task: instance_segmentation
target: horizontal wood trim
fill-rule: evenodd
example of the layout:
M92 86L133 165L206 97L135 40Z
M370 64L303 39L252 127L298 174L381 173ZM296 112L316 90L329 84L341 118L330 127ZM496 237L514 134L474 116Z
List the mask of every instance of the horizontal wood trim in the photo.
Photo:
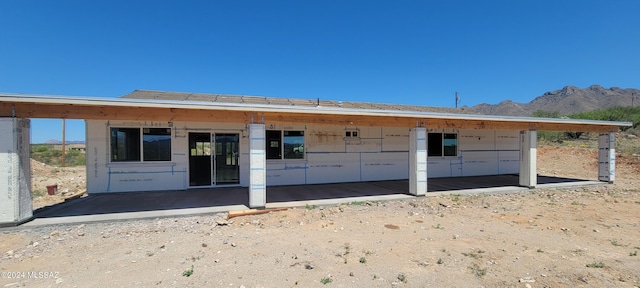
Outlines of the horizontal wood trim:
M101 120L163 121L207 122L224 123L260 123L264 120L265 124L304 124L350 126L369 126L402 127L412 128L417 126L440 129L484 129L529 130L573 131L580 132L613 132L618 131L618 126L583 124L571 124L518 121L497 121L453 119L419 118L391 116L377 116L295 113L286 113L268 112L262 113L241 111L165 108L106 106L97 106L66 104L38 104L1 102L0 107L0 117L39 118L70 119Z

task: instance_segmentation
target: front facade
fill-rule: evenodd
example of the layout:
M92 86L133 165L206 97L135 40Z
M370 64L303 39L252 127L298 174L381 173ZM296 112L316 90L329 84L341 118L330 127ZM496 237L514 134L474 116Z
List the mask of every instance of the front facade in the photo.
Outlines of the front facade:
M0 170L0 179L6 179L6 189L0 190L0 224L18 224L32 218L29 165L29 118L85 119L86 125L87 190L89 194L140 191L175 190L232 186L247 187L249 207L265 207L268 186L408 179L410 195L426 195L428 178L510 174L518 174L520 186L536 187L536 130L600 132L598 180L613 182L615 175L615 134L619 126L631 126L629 122L621 122L476 115L437 112L429 107L350 102L184 93L153 91L136 91L119 99L108 98L10 94L0 94L0 131L10 131L12 136L2 138L0 158L7 160Z
M87 120L87 192L93 193L163 190L178 190L207 187L236 186L248 187L250 183L249 126L242 123L219 123ZM296 185L409 179L410 129L397 127L272 124L266 122L265 130L266 185ZM519 131L501 130L427 129L427 174L429 178L509 174L519 173L520 155Z

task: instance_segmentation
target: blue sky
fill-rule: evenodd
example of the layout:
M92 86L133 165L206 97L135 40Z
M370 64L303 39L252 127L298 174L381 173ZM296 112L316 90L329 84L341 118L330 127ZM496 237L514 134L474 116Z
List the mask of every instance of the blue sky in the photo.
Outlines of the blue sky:
M117 97L137 89L253 95L444 106L453 107L455 91L460 93L462 106L498 102L508 99L526 103L547 91L559 89L567 85L582 87L599 84L605 87L640 88L640 0L600 1L283 1L38 1L0 0L0 92ZM60 139L61 121L33 120L32 142L37 143L53 138ZM67 140L84 140L83 121L68 121Z

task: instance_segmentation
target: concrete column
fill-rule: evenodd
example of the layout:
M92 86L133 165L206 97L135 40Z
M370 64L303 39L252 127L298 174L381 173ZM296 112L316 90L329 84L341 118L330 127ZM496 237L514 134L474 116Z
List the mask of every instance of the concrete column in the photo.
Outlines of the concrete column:
M520 162L519 181L519 185L530 188L534 188L537 184L537 174L536 170L537 162L537 131L533 130L529 131L520 131Z
M410 130L409 160L409 172L410 194L417 196L424 196L427 191L427 133L426 128L415 128Z
M599 136L599 142L598 163L599 165L598 180L606 182L613 183L615 179L615 133L611 132L609 133L601 133Z
M249 146L250 154L249 158L250 172L249 179L250 177L249 194L249 204L251 208L260 208L266 206L266 151L265 128L265 124L249 124L249 135L250 141Z
M0 226L7 226L18 225L29 220L33 216L31 192L30 153L30 119L8 118L0 118L0 135L2 135L0 142Z

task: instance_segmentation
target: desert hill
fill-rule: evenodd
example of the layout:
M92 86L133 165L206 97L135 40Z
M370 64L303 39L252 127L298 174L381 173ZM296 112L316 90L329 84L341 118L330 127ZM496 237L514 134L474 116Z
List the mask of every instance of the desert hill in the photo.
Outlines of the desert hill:
M474 113L493 115L522 116L531 116L534 111L538 110L558 112L563 115L612 107L615 106L640 106L640 90L632 88L623 88L613 87L608 89L598 85L593 85L587 88L580 88L572 86L566 86L559 90L547 92L528 103L520 103L506 100L498 104L481 104L471 107L463 107L464 109Z

